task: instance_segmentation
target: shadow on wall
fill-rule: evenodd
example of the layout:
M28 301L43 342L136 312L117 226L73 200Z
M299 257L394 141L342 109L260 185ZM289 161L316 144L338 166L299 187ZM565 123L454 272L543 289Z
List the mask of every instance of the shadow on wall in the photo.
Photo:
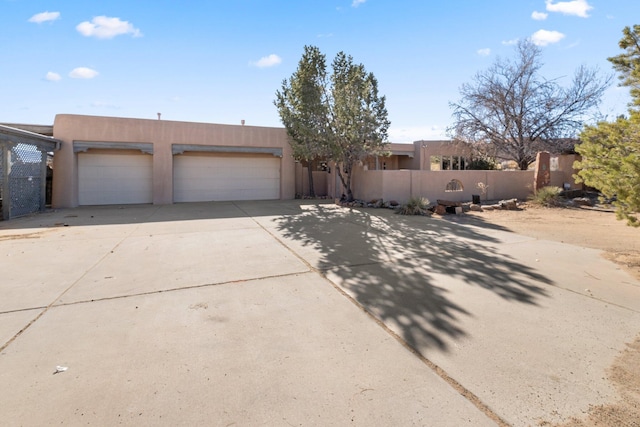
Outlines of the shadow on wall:
M385 210L352 210L330 205L310 205L300 214L275 218L277 228L286 239L320 253L316 266L371 313L401 335L404 340L415 349L436 348L446 351L450 340L466 336L464 331L458 326L460 317L472 315L454 301L452 293L456 292L450 284L452 279L471 287L482 287L516 304L537 304L538 299L548 295L539 284L551 284L550 280L530 268L496 252L491 245L498 242L469 228L446 221L424 217L402 217Z

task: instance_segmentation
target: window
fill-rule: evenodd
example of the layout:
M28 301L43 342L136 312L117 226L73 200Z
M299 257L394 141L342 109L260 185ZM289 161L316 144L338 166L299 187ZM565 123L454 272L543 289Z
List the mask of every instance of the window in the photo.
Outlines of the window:
M449 156L443 156L442 159L442 170L451 170L451 157Z
M430 156L430 171L449 170L465 170L467 167L467 159L461 156L447 156L440 155L436 156Z
M431 156L430 159L430 170L433 171L437 171L441 170L442 157L440 156Z
M455 192L462 191L464 190L463 185L460 181L456 179L452 179L449 183L447 183L445 190L445 192Z

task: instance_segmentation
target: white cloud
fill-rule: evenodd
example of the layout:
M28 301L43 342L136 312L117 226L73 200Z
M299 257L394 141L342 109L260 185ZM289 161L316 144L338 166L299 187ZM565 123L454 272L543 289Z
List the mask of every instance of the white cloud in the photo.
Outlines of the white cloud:
M87 37L95 37L101 39L108 39L113 38L119 35L130 34L134 37L141 37L142 33L130 23L126 21L123 21L116 17L98 16L93 18L91 22L86 21L81 23L76 26L77 31Z
M502 44L507 46L516 45L518 43L519 39L517 37L516 39L506 40L502 41Z
M562 33L557 31L550 31L541 29L533 34L531 37L531 39L535 45L540 46L546 46L550 44L556 43L563 39L566 36Z
M45 77L45 79L48 81L56 82L61 80L61 78L60 74L54 72L48 71Z
M548 15L547 13L535 11L531 14L531 18L535 20L543 20L547 19Z
M546 0L546 10L552 12L557 12L568 15L572 15L580 17L585 18L589 17L588 12L589 10L593 9L593 6L589 5L586 0L576 0L553 3L553 0Z
M491 49L489 48L485 48L477 50L478 55L483 56L489 56L491 53Z
M365 3L367 1L365 0L353 0L352 3L352 7L358 7L360 5Z
M274 66L279 64L283 61L282 60L278 55L274 54L270 54L270 55L260 58L258 61L254 62L250 62L250 65L255 66L259 68L265 68Z
M28 22L37 23L41 23L49 21L54 21L60 18L60 12L49 12L48 11L44 12L38 13L29 18Z
M79 67L74 69L69 73L69 77L77 79L91 79L97 76L99 73L95 70L85 67Z

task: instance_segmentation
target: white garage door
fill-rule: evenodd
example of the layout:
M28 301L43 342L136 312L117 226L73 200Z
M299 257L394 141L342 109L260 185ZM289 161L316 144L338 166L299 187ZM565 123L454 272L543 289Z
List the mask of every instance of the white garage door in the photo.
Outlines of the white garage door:
M153 195L153 159L152 155L136 152L112 150L108 152L92 153L78 153L78 175L79 205L85 205L136 204L143 203L151 203Z
M189 153L174 156L174 202L216 201L243 200L271 200L280 198L280 158L269 155L258 156L254 155L234 155L199 153Z

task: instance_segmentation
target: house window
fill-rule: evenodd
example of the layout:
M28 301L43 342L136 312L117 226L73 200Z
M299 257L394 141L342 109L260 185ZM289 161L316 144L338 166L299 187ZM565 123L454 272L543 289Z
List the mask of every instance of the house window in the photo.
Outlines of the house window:
M442 157L440 156L431 156L430 159L430 170L433 171L437 171L441 170Z
M452 156L452 170L460 170L460 157L458 156Z
M440 155L436 156L430 156L430 171L449 170L465 170L467 167L467 161L464 157L460 156L447 156Z
M464 190L463 185L460 181L456 179L452 179L449 183L447 183L445 190L445 192L457 192L462 191Z
M451 156L443 156L442 159L442 170L450 170L452 169Z

